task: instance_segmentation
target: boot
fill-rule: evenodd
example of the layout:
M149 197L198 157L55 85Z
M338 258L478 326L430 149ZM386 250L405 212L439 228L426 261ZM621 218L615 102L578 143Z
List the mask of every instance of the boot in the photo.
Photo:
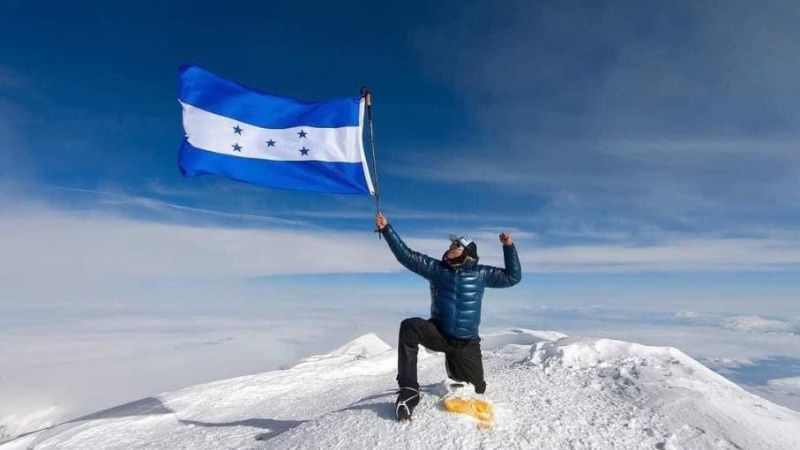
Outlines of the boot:
M410 421L414 409L420 401L419 390L407 387L404 387L399 390L396 402L396 416L398 421Z

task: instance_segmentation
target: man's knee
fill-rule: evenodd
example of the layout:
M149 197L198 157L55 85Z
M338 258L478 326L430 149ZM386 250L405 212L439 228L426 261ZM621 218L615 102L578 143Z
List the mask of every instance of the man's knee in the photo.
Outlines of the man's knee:
M400 330L401 336L404 332L406 333L417 330L422 322L426 320L419 317L413 317L411 318L407 318L402 321L400 325Z
M419 334L417 331L421 321L422 323L426 320L418 317L414 317L412 318L408 318L403 320L400 325L400 329L399 333L401 341L411 343L418 343L419 339Z

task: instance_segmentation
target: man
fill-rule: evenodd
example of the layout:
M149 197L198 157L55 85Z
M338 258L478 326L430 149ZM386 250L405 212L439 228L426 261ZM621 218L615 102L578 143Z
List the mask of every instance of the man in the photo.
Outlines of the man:
M431 303L430 319L426 320L418 317L402 320L399 333L397 378L400 389L396 402L397 420L408 420L419 401L419 385L417 379L417 366L418 344L431 350L445 353L447 375L454 380L471 383L480 395L486 390L478 332L480 320L482 298L485 287L504 288L517 284L521 278L521 267L511 234L501 233L499 237L503 246L505 269L478 264L477 245L467 236L451 236L450 246L441 259L435 259L414 251L407 247L382 214L378 213L375 220L376 227L381 232L394 255L403 266L430 281Z

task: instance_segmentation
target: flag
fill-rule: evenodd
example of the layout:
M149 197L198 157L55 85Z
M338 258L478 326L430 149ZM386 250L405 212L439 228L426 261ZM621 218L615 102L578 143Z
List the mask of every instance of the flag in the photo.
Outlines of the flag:
M356 97L319 102L306 102L257 91L220 77L198 66L182 66L179 72L179 93L185 137L179 151L179 168L184 176L212 174L265 187L346 194L374 194L363 145L364 98Z

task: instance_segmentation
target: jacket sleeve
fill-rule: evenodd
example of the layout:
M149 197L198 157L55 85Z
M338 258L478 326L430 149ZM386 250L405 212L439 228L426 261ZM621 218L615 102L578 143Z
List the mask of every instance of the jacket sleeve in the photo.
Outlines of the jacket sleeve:
M516 248L513 244L508 246L503 246L505 269L496 267L486 266L486 275L485 282L487 287L496 288L504 288L513 286L520 282L521 278L521 267Z
M381 231L390 249L398 261L405 267L415 273L428 279L432 277L439 265L439 261L428 256L412 250L407 246L393 229L391 224L387 224Z

